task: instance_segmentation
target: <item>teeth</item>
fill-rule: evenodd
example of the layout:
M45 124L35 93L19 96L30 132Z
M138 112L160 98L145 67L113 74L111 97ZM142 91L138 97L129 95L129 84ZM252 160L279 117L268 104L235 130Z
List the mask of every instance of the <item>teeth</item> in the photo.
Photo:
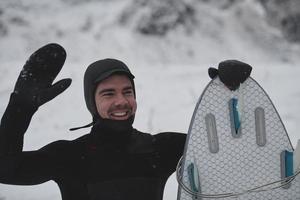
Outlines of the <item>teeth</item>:
M127 115L127 113L125 112L116 112L118 113L113 113L114 116L118 117L122 117Z

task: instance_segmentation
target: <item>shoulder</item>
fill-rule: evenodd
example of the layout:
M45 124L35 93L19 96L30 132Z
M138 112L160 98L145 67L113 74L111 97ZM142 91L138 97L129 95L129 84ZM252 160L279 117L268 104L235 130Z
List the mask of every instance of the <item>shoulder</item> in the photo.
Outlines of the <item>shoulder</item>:
M181 155L183 151L185 143L186 138L186 134L182 133L174 132L164 132L154 135L155 139L155 145L158 150L169 155L171 154L176 155Z
M57 153L61 154L71 152L75 152L81 149L81 147L84 147L84 145L88 139L88 135L84 135L74 140L61 140L55 141L39 149L40 152L48 152Z
M186 139L186 135L185 133L173 132L162 132L154 135L147 133L146 133L136 130L135 129L132 135L132 139L138 142L138 141L142 142L161 143L180 143L184 144Z
M155 135L154 136L156 141L160 142L164 142L169 143L177 141L177 142L181 143L185 143L186 138L186 134L177 132L162 132L160 133L159 133Z
M143 141L148 140L153 140L154 138L154 136L148 133L142 132L135 129L134 129L131 135L131 139L134 140L139 140Z
M153 135L139 131L135 129L134 130L131 135L130 141L128 146L129 150L129 152L136 153L144 153L153 151L153 142L155 138L154 139Z

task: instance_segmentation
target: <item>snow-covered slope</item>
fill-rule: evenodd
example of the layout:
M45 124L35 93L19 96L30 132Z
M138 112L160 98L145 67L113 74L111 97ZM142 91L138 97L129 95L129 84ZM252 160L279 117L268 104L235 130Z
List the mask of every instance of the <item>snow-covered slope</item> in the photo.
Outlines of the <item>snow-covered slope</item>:
M224 59L237 59L247 62L254 67L252 75L266 90L276 105L290 135L293 145L300 138L297 124L300 120L300 92L298 88L300 71L300 46L286 41L280 30L268 23L265 8L257 0L227 1L223 3L216 1L177 0L173 10L165 5L161 5L158 0L147 1L139 0L91 0L87 1L65 0L40 1L35 0L5 0L0 3L0 105L0 113L3 113L20 69L30 53L46 43L56 42L65 47L68 54L66 63L58 78L71 77L73 82L70 88L63 94L39 109L34 117L25 137L25 150L37 149L50 142L60 139L72 139L88 132L88 130L69 132L69 128L90 122L90 116L85 107L83 95L82 76L87 65L98 59L112 57L124 60L131 68L136 77L138 112L134 126L143 131L154 133L162 131L187 131L194 107L197 100L208 81L207 68L215 66ZM11 186L0 184L0 199L13 200L21 199L25 200L46 199L57 200L61 198L55 183L50 182L37 186ZM173 175L166 187L165 200L175 199L177 186ZM165 30L149 35L141 28L151 26Z
M295 52L299 53L299 47L286 42L281 31L274 26L269 25L266 11L262 5L255 0L247 0L237 1L226 6L216 1L176 0L166 0L161 2L170 2L164 4L157 0L146 1L142 0L114 0L110 1L100 0L92 0L84 2L72 0L54 0L50 2L32 0L20 1L15 0L7 1L0 3L0 39L1 60L22 60L24 55L28 54L45 43L55 41L62 44L68 51L70 61L86 60L88 61L103 57L115 56L127 60L131 63L190 63L217 62L221 59L232 57L249 61L266 59L289 60L295 60Z

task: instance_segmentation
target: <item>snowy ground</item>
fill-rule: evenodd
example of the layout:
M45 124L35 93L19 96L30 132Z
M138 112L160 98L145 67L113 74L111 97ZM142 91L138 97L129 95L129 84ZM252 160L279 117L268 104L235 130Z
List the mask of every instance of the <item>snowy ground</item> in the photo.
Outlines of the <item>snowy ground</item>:
M142 131L150 132L154 134L163 131L175 131L186 132L197 100L205 86L210 80L207 74L208 67L216 66L221 61L225 59L237 59L247 62L253 66L252 76L264 87L276 106L285 124L294 146L300 137L297 125L300 121L300 99L299 78L300 72L299 45L285 43L277 31L262 21L263 15L260 7L248 0L243 4L239 4L226 12L218 13L215 8L204 6L200 8L199 17L206 18L192 35L185 35L180 29L172 32L163 38L141 36L130 29L118 25L112 25L119 10L123 9L127 4L116 1L99 3L92 1L88 4L71 8L67 7L63 13L58 6L51 7L43 12L30 12L26 14L17 9L9 8L18 15L31 22L30 28L11 25L11 33L0 41L1 54L0 59L0 113L4 112L9 96L22 65L32 51L49 42L57 42L65 46L68 53L68 59L58 79L64 77L71 77L73 82L70 88L64 93L38 110L25 136L25 150L37 149L50 142L60 139L73 139L88 132L88 130L69 132L68 129L90 122L90 117L85 107L83 95L82 76L87 65L98 59L106 57L117 57L128 63L136 77L136 83L138 110L134 126ZM38 186L12 186L0 184L0 199L11 200L35 200L39 199L50 200L59 200L60 196L57 186L52 181ZM165 193L165 200L176 199L177 184L173 175L167 183ZM89 19L92 27L85 33L76 32L78 24L86 24L84 19ZM52 30L62 30L63 37L56 37ZM49 17L56 8L58 12L53 17ZM236 17L237 11L243 11L239 18ZM100 30L101 34L98 38L94 35Z

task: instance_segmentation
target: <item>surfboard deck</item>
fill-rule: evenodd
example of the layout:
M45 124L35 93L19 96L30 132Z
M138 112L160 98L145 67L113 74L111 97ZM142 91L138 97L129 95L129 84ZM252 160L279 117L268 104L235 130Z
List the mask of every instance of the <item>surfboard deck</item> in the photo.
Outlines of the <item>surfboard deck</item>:
M207 86L198 101L193 114L188 133L183 157L181 162L180 177L180 182L196 193L209 194L239 193L257 187L280 180L285 177L288 170L284 152L292 152L293 148L283 123L279 115L269 97L263 89L253 78L249 77L234 91L227 88L217 75ZM252 199L261 200L270 199L291 200L300 199L300 176L296 176L292 182L276 189L258 192L246 192L242 195L235 197L228 197L225 199ZM177 199L180 200L187 200L204 199L204 198L193 196L179 185Z

